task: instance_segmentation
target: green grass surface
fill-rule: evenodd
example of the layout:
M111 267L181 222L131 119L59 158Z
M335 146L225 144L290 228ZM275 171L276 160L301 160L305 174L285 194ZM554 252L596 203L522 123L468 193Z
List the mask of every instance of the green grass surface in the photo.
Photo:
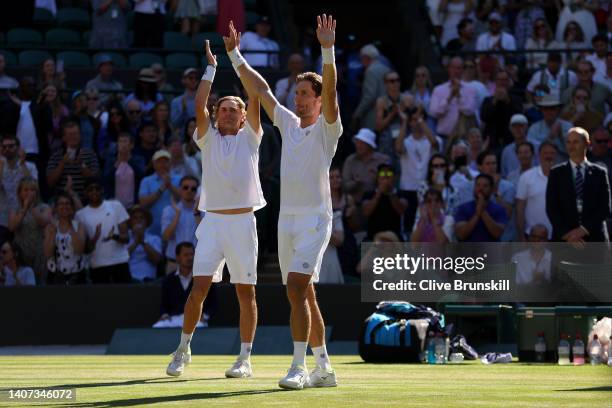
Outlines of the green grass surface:
M612 368L605 366L582 366L530 365L518 363L485 366L476 361L458 365L435 366L423 365L375 365L363 363L358 356L339 356L331 358L339 379L339 387L298 391L282 391L276 384L290 364L290 356L254 356L252 360L255 377L250 379L225 379L223 373L234 361L234 356L204 356L194 355L192 363L181 378L173 378L165 375L165 368L170 358L166 356L36 356L0 357L0 389L5 390L12 387L63 387L76 389L76 401L37 404L46 406L98 407L167 406L199 406L252 407L261 406L298 407L393 406L422 407L612 407ZM0 406L35 406L31 402L23 404L4 401ZM313 360L310 356L307 365L314 367Z

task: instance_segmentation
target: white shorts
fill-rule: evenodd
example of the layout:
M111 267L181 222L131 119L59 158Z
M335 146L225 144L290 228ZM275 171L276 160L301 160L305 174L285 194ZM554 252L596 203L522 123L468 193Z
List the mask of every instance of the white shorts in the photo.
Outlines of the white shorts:
M196 230L197 243L195 251L193 270L193 276L213 276L213 283L222 281L223 267L227 261L230 276L230 282L234 284L256 284L257 276L257 260L258 242L255 217L253 212L229 215L207 212Z
M311 283L318 282L323 255L331 237L332 227L332 218L325 214L316 214L296 215L280 214L278 224L278 248L279 260L283 283L286 285L289 272L294 272L312 275Z

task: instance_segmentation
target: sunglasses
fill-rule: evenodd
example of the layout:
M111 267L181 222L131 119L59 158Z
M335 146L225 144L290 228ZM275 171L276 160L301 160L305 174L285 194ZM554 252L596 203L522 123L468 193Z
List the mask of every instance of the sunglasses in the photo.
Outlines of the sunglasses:
M547 28L546 27L546 26L542 24L537 24L539 25L535 25L535 29Z
M599 144L607 144L608 142L608 140L604 139L596 139L595 138L594 143Z
M115 111L111 111L110 114L110 116L119 116L120 114L119 112Z
M394 172L392 171L379 171L378 174L379 177L392 177L394 176Z
M446 168L446 164L432 164L431 167L434 168Z
M9 252L9 250L3 249L4 250L0 250L0 253L3 254L8 254Z
M100 99L97 97L90 97L86 99L91 100L96 101Z
M475 65L473 64L464 64L463 67L465 69L471 68L475 68Z
M195 192L197 191L197 187L191 186L182 186L182 190L187 191Z
M440 200L436 198L437 199L429 199L425 200L425 203L430 204L436 203L440 203L441 202Z
M128 113L131 114L139 114L143 111L139 110L129 110Z
M17 145L13 143L14 144L3 144L2 146L3 148L8 149L16 148Z
M393 78L385 80L385 82L390 83L396 83L400 82L400 78Z

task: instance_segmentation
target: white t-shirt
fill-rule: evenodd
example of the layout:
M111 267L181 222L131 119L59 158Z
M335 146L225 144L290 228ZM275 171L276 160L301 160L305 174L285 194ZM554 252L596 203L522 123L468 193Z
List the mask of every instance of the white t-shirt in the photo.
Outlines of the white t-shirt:
M422 183L425 179L427 174L427 166L432 153L432 147L428 138L424 134L421 138L417 139L411 135L404 140L405 152L399 156L401 169L400 184L400 190L417 191Z
M542 224L546 226L548 230L548 234L549 240L552 235L552 226L547 216L546 209L546 190L548 177L543 174L541 166L537 166L526 171L520 176L517 188L516 199L526 200L525 215L525 233L528 233L533 226L537 224Z
M122 244L114 240L105 240L114 226L114 234L119 234L119 224L129 219L129 216L122 204L118 201L114 200L104 200L102 204L96 208L89 206L83 208L76 213L75 219L85 226L87 237L90 238L94 236L97 224L101 224L101 233L99 238L93 251L89 256L89 263L91 268L96 268L120 264L128 262L130 258L126 244Z
M257 210L265 206L266 204L261 187L259 175L259 156L258 149L264 132L256 133L247 121L235 136L230 135L222 136L217 129L210 125L204 137L197 139L197 128L192 137L202 152L202 189L198 208L202 211L234 209L252 207Z
M22 101L20 109L20 118L17 127L16 135L20 142L20 144L26 153L39 154L39 146L36 131L30 109L31 101Z
M268 38L262 37L253 32L247 31L242 35L240 43L240 49L243 51L279 51L279 46L277 42ZM256 53L244 52L244 58L251 66L268 67L279 67L278 53Z
M274 125L279 128L282 138L281 175L281 199L280 214L304 214L323 213L332 216L332 206L329 182L329 170L338 142L343 130L340 117L332 124L327 123L322 113L314 124L305 128L300 128L300 119L293 113L278 103L274 112Z
M511 262L516 264L516 284L528 284L533 283L534 279L539 275L541 280L545 280L549 282L551 279L551 267L552 253L548 250L544 250L543 256L537 261L533 258L530 250L525 250L516 254L512 257Z

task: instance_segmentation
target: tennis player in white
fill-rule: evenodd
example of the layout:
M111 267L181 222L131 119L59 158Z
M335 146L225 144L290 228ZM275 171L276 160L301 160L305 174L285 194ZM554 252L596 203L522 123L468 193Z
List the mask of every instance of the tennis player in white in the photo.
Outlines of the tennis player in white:
M206 41L206 52L208 65L200 83L195 98L197 127L193 137L202 154L202 189L198 209L207 213L196 230L197 244L195 251L192 289L184 309L184 323L180 343L167 369L167 375L180 376L191 359L190 342L197 323L202 316L202 305L213 282L221 282L224 264L227 262L231 280L235 286L240 308L240 322L241 352L235 364L224 373L228 377L240 378L252 376L250 355L257 323L257 309L255 297L256 271L258 244L254 211L266 205L263 195L258 172L259 147L263 133L260 123L260 105L257 97L250 98L247 109L240 98L232 96L220 98L215 107L216 126L211 125L209 113L206 107L216 68L216 58L211 52L208 39Z
M317 282L323 254L330 238L332 226L332 207L329 183L329 168L342 132L336 95L336 70L333 51L336 22L331 16L317 16L317 37L322 47L323 63L323 76L310 72L298 75L295 95L296 113L290 112L277 101L264 79L248 65L239 52L240 35L230 22L230 35L224 39L228 55L249 95L257 95L268 115L279 129L282 137L281 180L281 204L278 227L278 249L283 281L287 286L287 293L291 307L291 328L294 345L293 361L288 373L279 383L281 388L300 389L307 387L329 387L337 385L335 372L332 368L325 346L324 322L319 309L313 284ZM316 367L309 375L305 363L306 346L309 342L316 360Z

